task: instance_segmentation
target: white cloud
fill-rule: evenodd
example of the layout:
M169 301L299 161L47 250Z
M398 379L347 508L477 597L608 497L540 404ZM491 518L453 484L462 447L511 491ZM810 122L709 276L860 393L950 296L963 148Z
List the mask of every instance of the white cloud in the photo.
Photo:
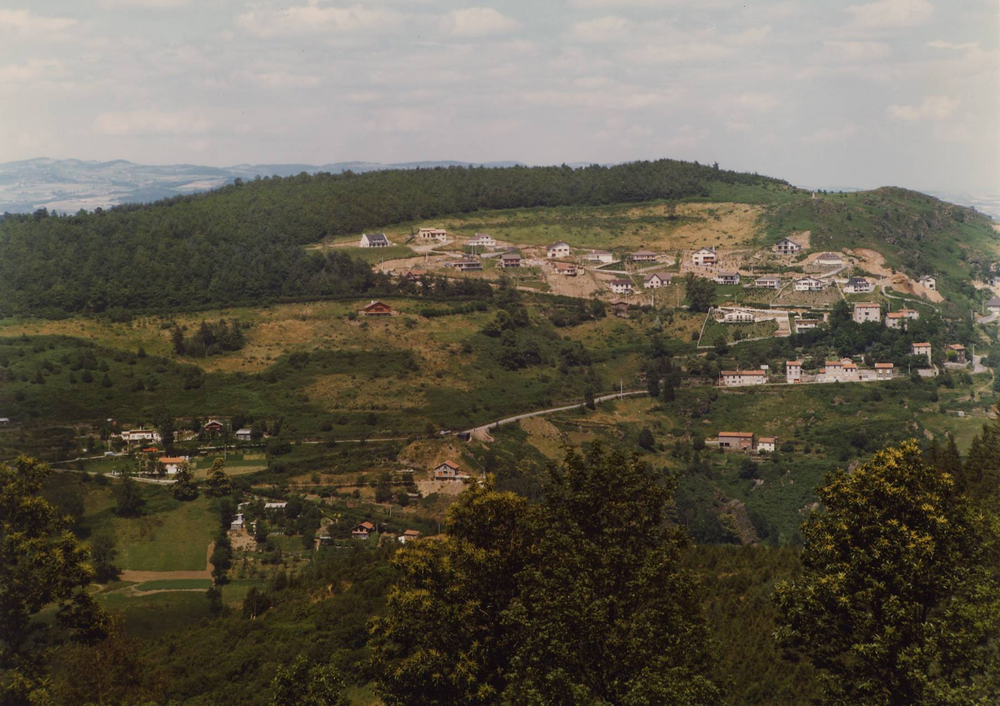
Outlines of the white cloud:
M443 24L446 30L454 36L465 37L481 37L511 32L519 27L520 23L492 8L480 7L457 9L445 16Z
M235 77L249 83L253 83L272 88L285 88L290 87L294 88L315 87L322 83L321 77L310 75L299 75L280 70L263 72L238 72Z
M955 43L939 40L935 40L927 43L927 46L932 48L939 49L965 51L978 51L980 47L979 42Z
M441 126L443 115L438 111L434 112L408 108L389 108L391 109L377 111L365 125L369 130L386 133L402 133L406 134L421 133Z
M858 133L858 127L852 123L848 123L840 128L823 128L801 138L800 141L806 144L823 144L837 142L846 142Z
M8 29L20 34L29 35L42 35L53 32L60 32L77 24L77 20L69 18L51 17L36 15L29 10L24 9L10 10L0 9L0 30Z
M934 9L933 5L927 0L879 0L871 3L847 6L846 11L854 15L854 24L863 27L872 28L895 27L911 27L923 24L929 21Z
M117 136L150 135L192 135L207 132L212 126L211 121L205 116L195 111L178 111L134 110L132 111L106 112L98 115L94 124L95 131L102 134Z
M771 31L771 25L764 25L759 27L748 28L737 34L730 37L728 41L737 46L753 46L762 44L769 35Z
M687 124L679 127L675 131L665 142L665 147L669 150L678 150L693 146L703 141L708 137L709 133L707 128L696 129L693 125Z
M609 42L622 39L628 37L632 23L624 18L613 16L609 16L576 23L570 27L570 35L574 40L591 43Z
M860 62L871 61L887 57L891 52L889 45L880 42L870 41L825 41L824 45L828 57L837 61L852 62Z
M0 85L17 83L34 82L63 72L64 66L63 62L53 59L44 60L34 59L28 59L25 63L0 65Z
M683 5L696 5L700 10L732 7L736 4L735 0L569 0L568 4L573 7L582 8L634 8L661 9Z
M390 10L369 7L359 4L347 7L322 7L312 4L305 6L296 6L283 9L254 9L237 17L237 25L262 38L284 35L315 34L349 34L361 32L379 32L399 26L405 17L401 14Z
M676 103L680 95L679 91L674 89L664 90L645 90L641 87L629 85L610 86L603 82L599 87L579 90L555 90L529 91L522 96L527 103L560 108L583 107L593 109L624 110L634 110L658 106L667 106Z
M973 141L973 137L967 125L963 124L949 125L939 124L934 127L933 133L934 137L937 141L948 143L969 143Z
M748 111L760 113L770 112L780 104L777 98L773 94L759 93L745 93L733 97L725 102L731 107Z
M903 122L917 122L925 120L938 121L949 118L961 104L960 100L945 96L927 96L919 106L892 104L886 110L886 114L889 118Z
M100 0L100 5L104 8L108 9L123 8L143 8L166 9L185 6L191 4L191 0Z
M673 44L645 45L625 53L631 61L647 64L668 63L677 63L689 61L708 61L724 58L732 53L733 49L714 42L684 42Z

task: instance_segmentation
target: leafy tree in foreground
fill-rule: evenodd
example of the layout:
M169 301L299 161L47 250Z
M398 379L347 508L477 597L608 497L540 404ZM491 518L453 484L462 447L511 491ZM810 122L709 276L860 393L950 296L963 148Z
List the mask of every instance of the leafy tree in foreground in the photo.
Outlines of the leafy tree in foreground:
M519 645L512 667L506 702L521 704L569 704L675 705L718 704L721 692L707 677L713 666L695 581L678 566L687 540L682 530L666 528L663 515L674 488L662 484L639 458L616 451L607 453L597 444L586 458L571 452L560 469L550 469L551 480L541 505L533 515L538 537L532 545L532 556L518 580L519 592L505 620L518 631Z
M299 656L288 669L280 666L272 682L273 695L270 706L350 706L350 701L344 693L345 685L338 671L331 665L311 665L304 656Z
M677 566L685 538L664 526L664 508L672 491L662 486L638 459L596 449L586 458L570 453L562 469L550 469L550 484L536 506L517 494L497 491L492 478L466 490L448 515L445 540L418 542L400 551L394 560L402 575L389 597L387 615L372 624L378 690L388 706L424 704L716 704L720 690L705 676L712 667L694 582Z
M774 595L784 622L777 634L784 645L797 648L828 674L824 686L830 703L887 706L987 703L998 692L996 635L1000 634L1000 590L996 520L972 509L967 500L955 491L955 477L925 462L914 440L881 451L853 472L836 471L818 492L826 511L813 515L804 525L803 578L793 584L779 584Z
M516 647L514 636L504 623L504 614L517 591L517 576L524 566L530 540L524 533L523 520L528 510L528 500L514 493L497 491L491 475L483 485L471 485L448 512L446 523L448 536L441 540L416 542L397 553L394 562L402 576L389 594L387 615L372 622L372 645L377 666L376 686L387 706L476 704L495 704L508 685L506 669Z
M69 518L61 516L40 494L44 480L51 472L48 467L36 460L20 457L12 465L0 464L0 703L9 706L44 703L48 699L44 664L49 647L64 636L83 642L91 642L104 636L106 617L85 590L92 576L86 547L68 530ZM49 605L55 608L55 620L37 620L38 614Z

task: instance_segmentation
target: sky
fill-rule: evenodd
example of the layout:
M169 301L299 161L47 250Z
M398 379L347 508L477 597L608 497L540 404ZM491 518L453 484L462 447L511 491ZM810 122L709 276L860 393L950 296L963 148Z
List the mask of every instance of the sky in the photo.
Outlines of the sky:
M1000 184L1000 4L997 0L774 0L476 0L479 4L442 0L0 0L0 162L41 157L131 161L153 164L327 163L340 161L515 160L529 164L608 163L668 157L769 174L801 185L869 188L880 185L999 194Z

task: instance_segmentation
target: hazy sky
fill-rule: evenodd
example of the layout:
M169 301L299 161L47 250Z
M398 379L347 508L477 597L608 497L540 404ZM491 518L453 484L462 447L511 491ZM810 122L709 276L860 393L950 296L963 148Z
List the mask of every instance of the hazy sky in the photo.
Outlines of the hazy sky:
M740 2L725 0L507 0L475 5L446 0L260 0L0 0L0 161L40 157L206 164L440 160L519 160L527 163L606 162L673 157L780 176L798 184L869 187L883 184L1000 193L1000 1L989 0L891 0Z

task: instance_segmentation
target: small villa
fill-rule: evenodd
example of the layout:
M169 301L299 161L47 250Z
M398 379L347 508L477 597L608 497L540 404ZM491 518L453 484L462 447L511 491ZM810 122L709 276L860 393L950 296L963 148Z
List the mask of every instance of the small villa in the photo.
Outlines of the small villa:
M654 252L646 250L640 250L633 253L631 257L634 262L640 263L657 262L657 256Z
M740 274L735 271L723 271L718 273L714 279L715 283L722 285L738 285L740 282Z
M781 284L781 280L779 277L771 275L766 275L761 277L755 278L754 285L759 288L777 290Z
M561 241L547 247L546 251L546 255L549 259L569 257L571 250L569 244Z
M784 255L788 255L798 253L802 248L802 246L788 238L781 238L773 247L774 252Z
M376 233L374 234L362 234L360 241L360 247L365 248L381 248L388 247L390 243L384 233Z
M703 247L693 253L691 258L694 265L699 266L713 265L717 263L717 257L716 252L714 249Z
M633 289L633 282L629 279L614 279L609 282L609 286L612 292L619 295L632 293Z

